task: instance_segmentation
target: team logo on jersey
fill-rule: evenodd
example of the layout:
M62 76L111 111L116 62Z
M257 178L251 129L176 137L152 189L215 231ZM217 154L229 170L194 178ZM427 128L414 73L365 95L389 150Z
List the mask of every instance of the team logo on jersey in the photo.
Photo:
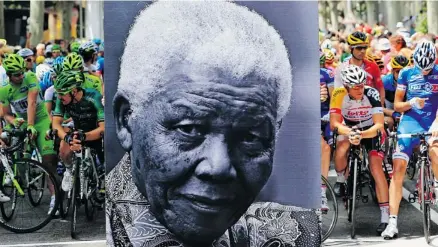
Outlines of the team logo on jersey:
M27 91L28 89L28 87L23 87L21 88L20 89L20 93L23 93Z

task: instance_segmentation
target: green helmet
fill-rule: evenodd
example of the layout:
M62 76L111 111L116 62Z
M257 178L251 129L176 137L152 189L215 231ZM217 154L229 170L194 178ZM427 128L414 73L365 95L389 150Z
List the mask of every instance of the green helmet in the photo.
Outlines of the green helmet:
M2 64L7 73L13 73L21 71L26 67L24 60L22 57L16 54L10 54L3 60Z
M63 71L58 75L57 76L54 83L54 87L57 92L57 93L61 93L65 94L71 92L72 89L76 88L81 87L83 82L84 82L84 76L82 72L73 70L69 70L71 71Z
M66 71L71 70L75 70L83 68L83 58L79 55L75 53L71 53L64 58L63 65L63 70Z
M80 45L80 43L78 42L73 42L72 44L71 42L70 48L71 52L78 53Z
M55 43L52 47L52 52L57 51L61 51L61 49L60 45L56 44Z

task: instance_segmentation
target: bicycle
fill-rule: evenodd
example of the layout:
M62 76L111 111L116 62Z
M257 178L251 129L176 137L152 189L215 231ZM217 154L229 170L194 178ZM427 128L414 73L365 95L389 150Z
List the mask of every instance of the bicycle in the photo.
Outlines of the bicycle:
M418 158L420 163L419 176L419 184L417 180L417 195L409 195L409 201L411 202L417 198L423 212L423 225L424 235L426 240L429 245L430 241L430 216L431 205L435 204L434 186L432 169L430 165L429 154L429 146L425 138L433 135L430 133L414 133L412 134L398 134L397 137L400 138L420 138L420 150Z
M321 233L321 242L324 242L330 235L333 231L336 225L338 217L338 205L335 193L333 188L325 177L321 176L321 185L326 185L326 196L330 206L330 210L323 210L321 209L317 211L320 215ZM321 118L322 129L324 125L330 123Z
M355 213L356 209L356 200L359 199L366 204L369 200L368 195L363 195L362 189L367 183L373 200L377 204L377 199L374 182L369 167L366 148L361 144L359 145L350 145L348 157L348 175L346 189L343 200L344 200L344 204L348 214L348 221L352 223L350 235L354 240L356 233L355 229L356 221L356 217ZM333 132L333 149L336 150L336 142L338 134L336 128ZM381 134L378 130L378 150L380 150L380 142Z
M81 145L81 149L74 152L73 159L72 174L73 178L72 189L68 192L70 205L68 208L72 210L71 221L71 237L74 239L78 238L76 232L77 214L78 208L83 204L84 206L87 220L92 221L94 218L95 208L101 206L105 201L104 193L102 196L100 191L104 182L104 172L98 172L94 161L96 160L96 155L92 149L84 145ZM57 132L55 129L53 135L57 136ZM103 144L103 132L101 135Z
M57 181L55 177L45 165L36 160L31 159L31 155L32 151L37 149L34 143L28 136L27 131L19 129L13 128L9 130L5 128L0 136L3 142L10 144L9 147L2 145L0 147L0 159L2 167L0 174L1 181L0 188L12 200L0 204L1 217L0 218L0 226L10 231L17 233L29 233L37 231L47 225L51 220L56 212L59 205ZM49 179L52 183L55 194L55 202L53 210L47 215L47 207L42 205L43 199L47 199L45 193L46 179ZM32 213L37 213L32 218L28 215ZM36 220L42 218L35 223L29 221ZM30 220L21 224L26 219ZM49 194L49 202L52 195ZM18 210L22 205L22 211ZM36 196L32 193L36 191ZM23 213L22 216L17 214ZM28 197L26 201L26 193Z
M330 184L327 179L322 176L321 175L322 183L323 184L325 184L327 189L326 190L327 199L328 199L330 207L331 207L330 210L320 210L321 232L321 242L324 242L330 235L333 231L337 223L338 215L338 206L336 196L333 188ZM325 219L324 215L326 215L327 220L323 220ZM325 222L329 222L329 224L324 224Z

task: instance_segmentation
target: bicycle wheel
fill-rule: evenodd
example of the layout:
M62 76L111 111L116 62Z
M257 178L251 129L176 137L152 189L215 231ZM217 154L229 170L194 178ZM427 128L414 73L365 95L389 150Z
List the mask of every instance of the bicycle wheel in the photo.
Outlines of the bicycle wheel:
M32 205L36 207L40 204L43 197L46 185L46 178L45 173L40 171L41 170L36 170L28 169L28 174L27 174L29 181L29 186L28 193L29 199Z
M80 197L79 192L80 194L80 187L79 189L80 184L79 175L79 165L76 163L75 165L73 179L73 184L71 196L71 203L70 207L72 208L71 223L71 237L76 240L76 230L77 212L80 201Z
M10 198L10 201L2 203L0 203L0 209L2 217L5 221L7 221L11 220L16 208L17 196L17 191L15 187L13 186L11 182L7 183L6 182L6 174L7 173L2 170L0 173L0 178L2 178L1 180L0 189L4 194Z
M349 220L351 223L351 238L353 238L354 239L356 234L355 229L356 217L355 213L357 192L357 183L358 169L359 167L357 158L355 158L353 162L353 174L349 174L354 176L350 177L352 178L349 178L350 182L351 194L350 193L348 194L352 196L349 199L349 207L348 205Z
M52 184L56 184L56 179L46 166L34 160L28 159L21 159L14 162L16 163L18 170L16 177L17 184L22 190L22 194L17 188L16 195L17 199L15 212L12 218L6 221L6 220L3 216L0 220L0 226L1 226L10 231L18 233L30 233L38 230L42 228L50 222L56 212L59 205L58 192L58 186L52 187L54 199L54 208L48 215L48 210L51 202L52 194L47 191L36 206L32 204L26 195L33 180L33 174L39 176L42 174L50 180ZM32 171L31 177L28 177L29 173L27 171L28 169Z
M72 190L66 192L62 190L61 189L60 195L61 193L60 208L60 214L62 219L66 219L69 213L70 208L72 200Z
M321 229L322 236L321 234L321 241L324 242L330 235L333 231L336 225L338 217L338 206L335 194L333 188L327 180L327 179L322 176L321 175L322 183L323 184L325 184L327 189L326 190L326 195L330 209L327 211L322 211L321 220L322 224Z
M430 173L428 165L427 167L424 161L422 161L421 166L421 180L420 180L422 190L423 190L421 194L422 198L423 224L425 238L428 244L430 243L430 203L431 197L430 182Z

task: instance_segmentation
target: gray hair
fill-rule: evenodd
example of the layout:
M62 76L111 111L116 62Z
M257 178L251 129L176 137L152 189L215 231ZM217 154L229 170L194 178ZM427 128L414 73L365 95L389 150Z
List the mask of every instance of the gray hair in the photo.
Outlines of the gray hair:
M255 72L261 78L269 82L276 82L278 96L277 121L281 120L286 114L290 105L292 86L292 71L287 50L282 39L275 29L261 16L245 7L227 1L158 1L150 5L139 14L130 30L121 60L120 75L117 94L122 94L129 99L135 116L135 109L140 108L162 89L167 82L163 77L174 63L187 62L195 67L215 68L219 67L233 76L237 79L241 79Z

